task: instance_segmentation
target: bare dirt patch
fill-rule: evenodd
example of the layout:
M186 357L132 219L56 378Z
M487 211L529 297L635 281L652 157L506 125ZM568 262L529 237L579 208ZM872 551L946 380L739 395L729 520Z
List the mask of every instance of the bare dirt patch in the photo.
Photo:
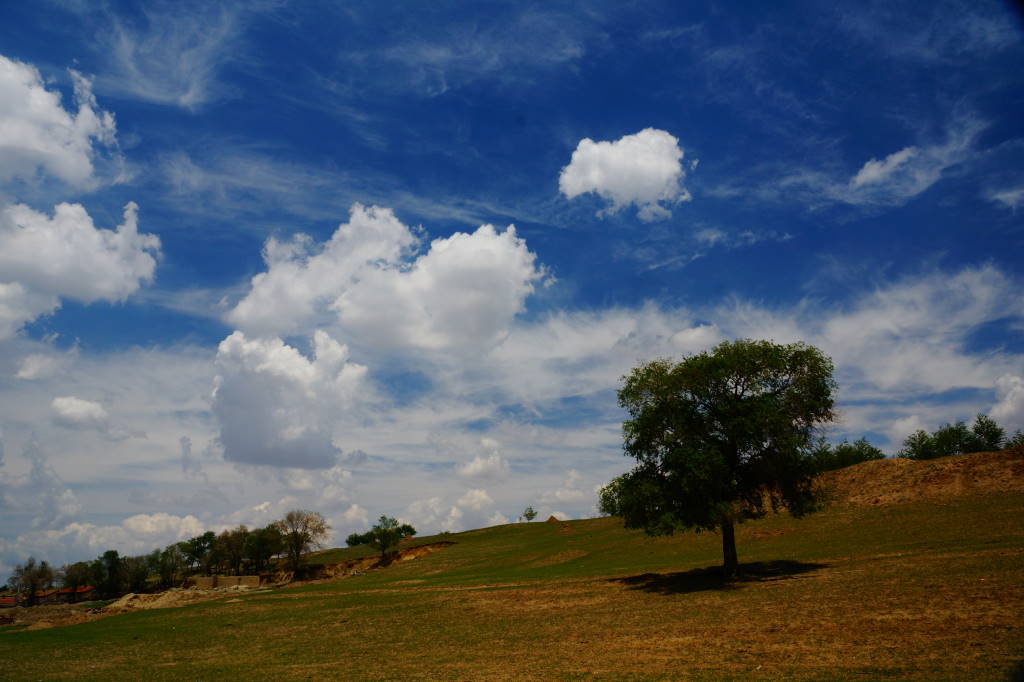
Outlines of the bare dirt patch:
M32 630L43 629L60 625L69 625L97 619L103 615L100 609L86 609L81 606L66 604L42 605L30 607L15 607L4 612L9 625L16 626L27 626L23 629Z
M529 563L528 566L533 567L543 567L567 562L587 555L588 552L576 549L564 550Z

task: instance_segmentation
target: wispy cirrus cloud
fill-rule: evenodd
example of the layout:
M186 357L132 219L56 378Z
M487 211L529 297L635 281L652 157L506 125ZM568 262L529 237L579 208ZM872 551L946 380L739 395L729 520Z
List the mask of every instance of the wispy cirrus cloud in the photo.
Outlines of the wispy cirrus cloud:
M211 102L232 96L233 90L219 76L223 68L245 56L249 59L242 36L247 25L255 13L276 7L274 2L245 3L225 2L156 4L148 5L135 14L121 13L106 7L80 8L96 28L95 50L108 66L96 84L103 92L164 105L175 106L194 111Z

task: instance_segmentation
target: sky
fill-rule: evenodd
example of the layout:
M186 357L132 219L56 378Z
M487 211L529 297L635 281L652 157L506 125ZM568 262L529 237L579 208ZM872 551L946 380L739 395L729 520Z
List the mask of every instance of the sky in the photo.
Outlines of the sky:
M657 357L681 358L738 337L814 344L836 363L838 417L825 431L831 441L864 437L891 455L914 430L986 413L1010 431L1024 427L1024 26L1013 4L999 2L865 3L489 2L65 2L0 4L0 574L31 555L57 564L94 557L110 548L134 555L213 529L264 525L296 507L322 512L334 529L334 543L386 513L426 533L514 522L526 506L563 519L592 516L599 487L627 469L616 390L630 368Z

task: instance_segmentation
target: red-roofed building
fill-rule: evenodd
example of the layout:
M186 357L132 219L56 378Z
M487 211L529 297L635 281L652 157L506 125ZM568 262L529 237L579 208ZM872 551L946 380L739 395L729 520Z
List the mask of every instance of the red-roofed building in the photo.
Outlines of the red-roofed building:
M75 602L90 598L92 597L96 589L92 586L80 586L76 588L66 588L59 590L58 594L62 601Z

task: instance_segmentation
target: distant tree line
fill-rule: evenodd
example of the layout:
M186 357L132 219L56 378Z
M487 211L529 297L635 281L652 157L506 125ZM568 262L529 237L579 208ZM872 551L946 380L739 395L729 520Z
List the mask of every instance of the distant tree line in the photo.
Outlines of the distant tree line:
M988 416L979 413L970 428L962 421L945 424L930 434L923 430L919 430L907 437L897 455L902 458L917 460L926 460L947 456L1000 450L1024 446L1024 433L1018 430L1008 438L1004 429Z
M1017 447L1024 447L1024 432L1018 430L1011 436L991 418L980 413L969 427L964 421L944 424L930 434L920 429L906 438L901 449L896 453L897 457L916 460L927 460L946 456L995 451ZM817 469L823 472L847 467L862 462L886 458L885 453L862 438L852 443L845 440L836 445L831 445L823 438L818 439L810 454Z
M259 573L272 568L274 557L284 557L292 570L297 570L303 554L322 546L330 527L319 513L302 510L292 510L283 518L264 527L250 530L244 525L217 533L210 531L139 556L121 556L117 550L108 550L94 560L71 563L55 569L45 561L38 562L32 556L23 564L16 566L7 584L9 590L21 596L25 604L35 604L37 593L51 588L56 584L70 591L70 600L75 601L80 587L92 586L98 598L113 598L126 593L169 588L180 584L191 575L231 574L236 575Z

